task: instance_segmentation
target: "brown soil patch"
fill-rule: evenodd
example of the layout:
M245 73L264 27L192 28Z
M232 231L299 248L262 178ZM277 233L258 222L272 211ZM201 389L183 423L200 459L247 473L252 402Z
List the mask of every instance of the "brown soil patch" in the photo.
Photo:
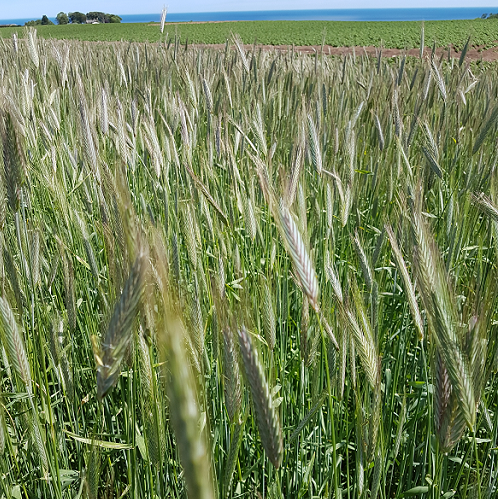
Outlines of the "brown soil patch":
M366 54L372 57L378 57L380 48L372 46L338 47L327 45L323 47L324 54L329 55L341 56L354 53L357 55ZM480 60L489 62L498 61L498 47L473 46L468 49L466 59L474 61ZM406 55L413 57L420 57L420 52L419 48L409 49L400 49L382 48L382 57L394 57ZM294 46L294 51L307 54L321 53L322 46ZM268 51L286 52L292 50L292 46L286 45L257 45ZM165 26L170 25L183 24L181 25L235 22L239 21L192 21L188 22L166 22ZM194 46L218 49L224 48L225 44L194 44ZM448 47L435 49L438 58L448 56ZM449 57L459 59L460 52L451 47ZM425 47L424 54L430 54L431 48ZM161 23L149 23L149 26L159 26ZM246 49L251 49L253 45L246 45ZM498 40L494 42L498 44Z
M324 54L331 55L341 56L354 53L357 55L366 54L372 57L377 57L380 49L372 46L338 47L327 45L323 47ZM466 59L476 61L480 60L489 62L498 61L498 47L472 46L467 52ZM406 55L413 57L419 57L420 53L419 48L411 49L398 49L382 48L382 57L394 57ZM321 53L322 46L295 46L294 51L307 54ZM286 52L292 50L292 46L284 45L257 45L268 51ZM192 21L188 22L166 22L164 26L179 24L200 24L215 23L236 22L238 21ZM448 48L436 48L436 53L439 58L448 55ZM198 47L225 48L223 44L197 44ZM449 57L458 59L460 56L460 52L451 47ZM429 54L431 50L427 46L423 54ZM158 26L160 23L150 23L151 26ZM253 45L247 45L246 48L250 49Z
M367 54L368 56L375 57L379 55L380 49L372 46L362 47L337 47L325 46L323 50L325 54L336 55L342 55L355 53L356 55ZM484 46L469 47L466 55L466 59L473 60L494 61L498 60L498 47L485 48ZM420 57L420 49L398 49L382 48L382 57L396 57L405 55L413 57ZM451 47L448 52L448 48L440 48L436 49L436 56L439 58L443 57L460 58L461 52ZM315 47L297 47L296 49L304 53L312 53L321 51L321 46ZM424 51L424 56L431 53L431 49L426 47Z
M371 46L343 47L337 47L326 45L323 48L324 55L342 56L353 53L357 56L366 55L370 57L378 57L380 50L378 47ZM479 61L498 61L498 47L485 48L484 46L474 46L468 49L466 56L466 60ZM322 50L321 46L299 46L279 45L275 46L271 45L257 45L265 50L277 52L288 52L293 50L296 52L307 54L320 54ZM381 52L382 57L397 57L405 55L412 57L420 57L420 51L418 48L414 49L399 49L383 48ZM217 49L225 49L225 44L195 44L196 47L201 47ZM448 57L448 48L438 48L435 55L439 58ZM462 53L451 47L449 53L449 57L459 59ZM424 49L424 57L430 54L432 49L427 47ZM253 49L253 45L244 45L247 50Z

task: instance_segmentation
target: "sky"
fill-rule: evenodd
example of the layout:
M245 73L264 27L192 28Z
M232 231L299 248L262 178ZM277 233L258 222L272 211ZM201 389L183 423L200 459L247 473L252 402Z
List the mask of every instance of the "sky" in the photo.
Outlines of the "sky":
M494 7L498 13L498 2L494 0L416 0L406 1L400 0L376 0L374 4L371 0L351 0L347 2L335 0L309 0L303 4L302 0L211 0L207 2L203 0L191 0L187 2L183 0L118 0L0 0L0 18L4 19L27 18L40 18L44 14L50 17L54 17L61 11L66 12L79 11L84 13L92 11L101 11L114 14L139 14L160 13L165 3L169 12L183 13L190 12L267 10L318 9L363 8L394 8L463 7L485 7L488 11Z

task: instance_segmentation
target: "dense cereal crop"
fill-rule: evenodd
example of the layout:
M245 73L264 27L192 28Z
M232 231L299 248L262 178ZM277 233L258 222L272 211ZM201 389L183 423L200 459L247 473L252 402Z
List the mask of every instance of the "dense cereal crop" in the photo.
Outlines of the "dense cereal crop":
M497 497L497 284L498 277L497 68L438 57L379 59L363 55L338 58L246 49L236 36L220 51L171 44L99 43L38 39L34 30L0 42L0 141L3 165L0 171L0 392L0 495L6 498L170 498L260 497L277 498Z

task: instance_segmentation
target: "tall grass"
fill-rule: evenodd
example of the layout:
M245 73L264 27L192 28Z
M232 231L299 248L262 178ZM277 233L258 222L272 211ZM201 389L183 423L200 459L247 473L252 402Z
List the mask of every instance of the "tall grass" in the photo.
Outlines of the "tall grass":
M42 40L29 31L24 38L0 41L0 132L2 167L0 171L0 341L0 495L5 498L90 497L305 497L496 497L497 410L497 330L498 185L496 173L496 68L434 57L383 59L360 54L338 58L248 49L235 37L220 51L167 42L156 45Z

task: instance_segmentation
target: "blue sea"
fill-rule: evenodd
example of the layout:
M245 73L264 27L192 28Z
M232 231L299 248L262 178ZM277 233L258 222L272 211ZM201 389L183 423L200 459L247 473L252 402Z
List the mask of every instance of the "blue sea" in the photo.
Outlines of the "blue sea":
M474 19L491 12L498 12L498 5L495 10L489 7L448 8L412 8L378 9L348 9L314 10L256 11L184 13L168 12L166 22L210 21L273 20L319 20L342 21L401 21ZM160 22L161 12L148 14L121 15L123 23L137 23ZM17 24L21 25L33 18L22 18L18 19L0 20L0 24ZM56 18L50 18L54 23Z

